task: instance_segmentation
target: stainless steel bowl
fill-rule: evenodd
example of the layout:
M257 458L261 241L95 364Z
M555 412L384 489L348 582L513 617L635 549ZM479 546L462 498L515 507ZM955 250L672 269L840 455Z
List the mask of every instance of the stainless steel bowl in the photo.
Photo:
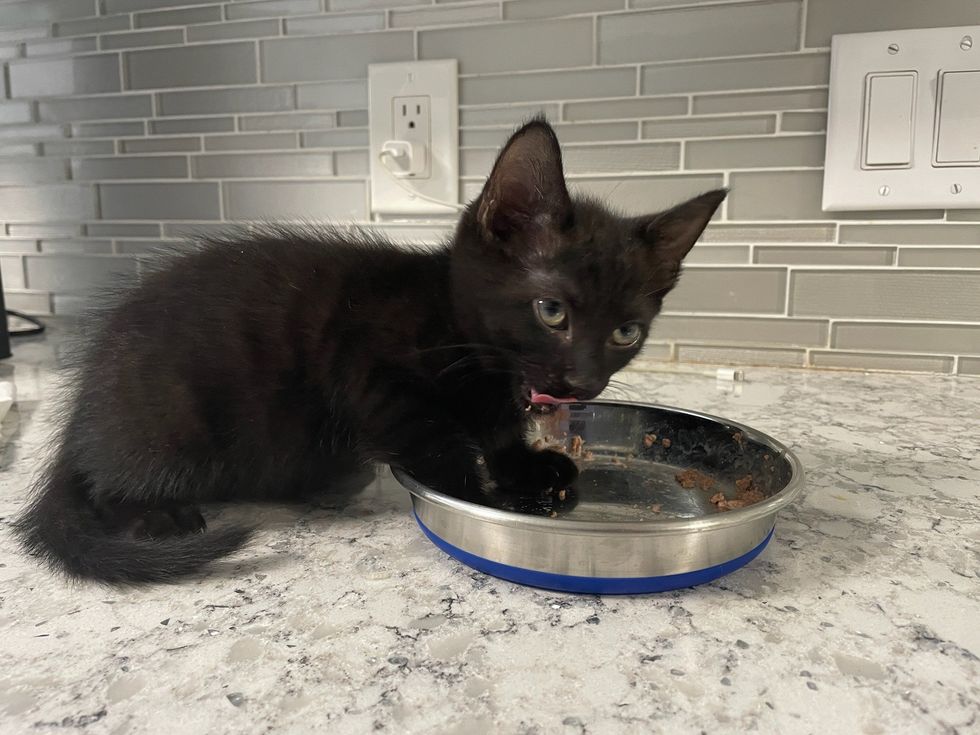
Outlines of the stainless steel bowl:
M735 570L759 554L771 538L778 511L798 496L804 481L803 467L795 455L778 441L750 427L705 414L665 406L619 402L593 402L558 406L536 416L530 441L559 446L576 459L581 474L563 501L557 494L544 495L518 507L489 495L485 505L469 502L432 490L401 471L394 474L411 493L415 517L426 536L447 553L477 569L512 581L550 589L601 594L654 592L700 584ZM734 498L738 481L750 476L765 499L745 507L722 512L710 498L720 491ZM681 488L676 474L692 468L714 480L711 489Z

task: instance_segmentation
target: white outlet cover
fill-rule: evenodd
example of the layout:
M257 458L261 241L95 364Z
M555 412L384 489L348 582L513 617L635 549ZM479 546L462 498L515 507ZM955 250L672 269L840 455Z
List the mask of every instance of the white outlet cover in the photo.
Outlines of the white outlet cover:
M400 179L404 184L429 198L456 203L459 197L458 157L459 153L457 60L446 60L376 64L369 65L369 121L370 143L371 207L373 213L386 216L451 215L456 213L456 209L414 197L401 187L383 166L379 156L383 144L394 137L394 129L391 100L396 97L427 96L431 98L430 119L432 145L429 154L430 173L426 178Z
M980 70L980 26L833 35L823 197L823 211L839 211L935 208L955 209L980 207L980 163L936 163L937 133L941 122L937 108L944 73ZM905 116L908 112L892 116L892 125L885 120L867 124L870 107L865 98L872 81L892 77L910 79L913 98L910 102L911 122ZM910 143L911 161L880 165L867 160L866 150L877 150L880 142L891 152L903 147ZM884 133L886 139L869 144L865 139L867 130ZM911 126L911 140L901 144L894 138L905 135ZM969 112L980 117L980 97ZM957 100L957 108L970 105L969 100ZM961 119L965 111L956 109ZM976 131L980 142L980 124Z

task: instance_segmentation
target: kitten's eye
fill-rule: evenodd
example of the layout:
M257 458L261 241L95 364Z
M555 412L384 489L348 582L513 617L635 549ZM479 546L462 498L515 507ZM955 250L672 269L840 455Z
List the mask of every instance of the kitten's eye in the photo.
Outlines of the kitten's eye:
M618 347L626 347L634 345L640 338L642 334L642 329L640 325L636 323L629 323L616 328L612 335L611 340L612 344Z
M537 299L534 303L535 312L538 318L544 325L557 330L565 329L567 326L567 311L565 305L557 299L545 298L541 299Z

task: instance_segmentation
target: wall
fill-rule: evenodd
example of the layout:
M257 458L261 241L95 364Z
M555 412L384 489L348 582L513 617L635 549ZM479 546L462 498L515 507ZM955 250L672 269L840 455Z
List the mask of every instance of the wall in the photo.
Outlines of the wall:
M540 109L558 124L574 184L629 210L651 210L713 186L734 188L720 220L709 229L658 327L650 355L685 360L980 373L980 211L823 214L819 208L831 33L978 22L976 0L769 0L758 2L628 0L523 0L423 3L412 0L99 0L0 1L0 144L0 263L9 306L36 313L71 313L110 272L135 272L155 247L179 247L184 232L258 217L367 220L366 66L369 62L454 57L460 59L461 176L465 198L477 192L498 145L517 121ZM414 223L390 229L401 239L433 240L448 230L444 223Z

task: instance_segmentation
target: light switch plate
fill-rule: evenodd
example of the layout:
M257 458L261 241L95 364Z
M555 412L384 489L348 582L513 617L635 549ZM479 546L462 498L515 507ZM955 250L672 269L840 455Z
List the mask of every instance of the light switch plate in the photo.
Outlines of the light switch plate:
M950 76L954 72L980 71L980 26L961 27L835 35L832 40L830 90L823 197L823 211L906 209L952 209L980 207L980 160L948 162L937 157L939 151L955 151L955 157L969 157L971 130L980 146L980 97L962 92L973 89L974 76ZM956 95L940 106L942 87Z
M455 214L454 208L413 196L407 189L414 190L429 199L457 203L459 194L458 171L458 103L457 60L443 60L369 65L369 113L371 196L372 213L389 217ZM384 142L406 138L415 144L430 141L416 175L397 179L385 168L380 156ZM414 117L418 108L420 116L412 118L409 122L419 121L419 127L408 130L404 127L403 109L407 105L407 114Z

